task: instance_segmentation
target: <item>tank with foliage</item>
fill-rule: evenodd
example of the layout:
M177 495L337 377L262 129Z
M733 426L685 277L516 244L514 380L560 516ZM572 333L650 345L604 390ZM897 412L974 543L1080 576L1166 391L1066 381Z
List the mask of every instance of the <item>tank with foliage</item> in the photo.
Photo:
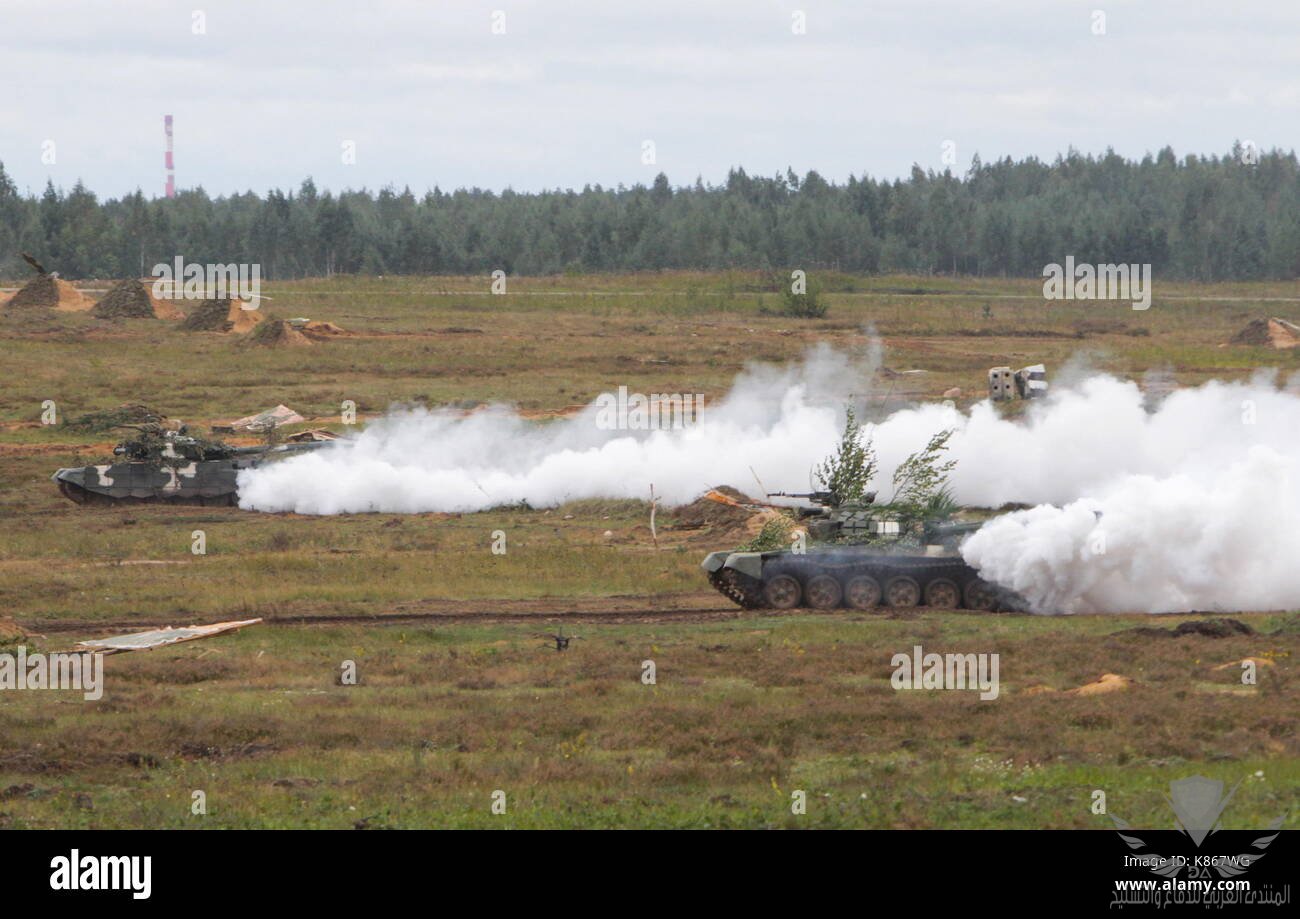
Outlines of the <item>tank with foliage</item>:
M138 433L114 447L114 455L121 458L110 464L58 469L52 476L64 496L79 504L158 503L222 506L237 504L237 476L239 471L257 466L268 457L318 448L329 441L274 444L241 447L192 435L184 428L169 430L159 423L123 425L134 429Z
M712 586L744 608L789 609L802 606L818 609L928 606L947 609L964 608L987 611L1020 608L1019 598L980 579L978 572L963 561L958 547L963 537L982 526L982 521L962 521L945 481L954 463L941 461L950 432L942 432L898 467L893 479L894 495L888 504L876 504L876 493L864 489L875 473L875 456L850 411L840 450L816 471L825 490L793 495L774 493L768 497L802 498L809 502L795 509L795 518L781 514L770 517L755 540L732 551L711 552L702 563Z

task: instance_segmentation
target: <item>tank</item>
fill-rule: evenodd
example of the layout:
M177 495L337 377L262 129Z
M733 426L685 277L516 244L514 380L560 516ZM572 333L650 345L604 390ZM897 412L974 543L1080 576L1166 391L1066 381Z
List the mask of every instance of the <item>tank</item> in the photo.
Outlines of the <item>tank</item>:
M120 460L110 464L58 469L52 476L63 495L78 504L162 503L213 506L232 506L238 502L236 479L240 470L255 467L270 457L320 448L327 445L328 441L241 447L189 435L184 428L177 431L167 430L157 423L130 426L139 433L115 447L113 452Z
M800 494L773 493L768 496L808 499L812 503L797 509L806 531L805 545L768 551L722 551L710 553L701 564L713 586L734 602L747 609L838 608L868 610L880 607L928 607L988 611L1024 609L1020 597L986 582L959 555L960 540L981 526L982 522L959 522L945 516L904 523L886 506L875 506L872 492L859 501L838 503L828 491Z

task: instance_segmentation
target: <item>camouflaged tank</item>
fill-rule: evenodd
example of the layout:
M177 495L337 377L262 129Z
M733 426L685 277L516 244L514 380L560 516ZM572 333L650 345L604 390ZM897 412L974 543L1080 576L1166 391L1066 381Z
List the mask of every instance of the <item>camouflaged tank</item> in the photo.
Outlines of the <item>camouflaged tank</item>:
M1018 597L979 578L978 572L963 561L959 551L960 540L983 524L942 519L926 520L904 527L887 507L875 506L871 492L862 501L838 503L828 491L793 495L778 492L768 497L810 498L812 505L797 509L807 535L802 551L794 547L765 551L723 551L710 553L702 563L712 585L735 603L747 609L789 609L802 606L818 609L928 606L947 609L963 608L986 611L1023 608Z
M172 431L153 423L133 426L138 435L115 446L114 455L123 459L110 464L58 469L52 477L63 495L78 504L155 503L219 506L234 506L238 500L236 479L240 470L257 467L266 457L320 448L328 441L240 447L188 435L184 429Z

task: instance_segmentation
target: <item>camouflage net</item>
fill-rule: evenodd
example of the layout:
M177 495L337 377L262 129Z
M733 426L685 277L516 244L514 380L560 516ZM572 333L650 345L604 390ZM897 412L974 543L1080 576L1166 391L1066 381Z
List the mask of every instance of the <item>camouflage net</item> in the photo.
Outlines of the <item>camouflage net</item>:
M160 424L166 420L165 416L156 412L142 404L124 404L116 408L87 413L66 423L67 429L88 433L102 433L119 426L138 424Z
M42 275L30 281L14 294L6 306L11 309L32 308L53 308L59 303L59 292L55 277L49 275Z
M224 299L208 299L201 301L195 309L180 324L180 328L187 331L227 331L230 327L229 314L231 302L229 298Z
M280 319L272 319L259 324L248 334L247 342L252 345L267 347L295 347L312 345L312 341L284 320Z
M130 426L138 431L137 435L123 442L124 454L130 461L141 462L160 467L179 468L197 461L224 459L231 455L231 447L223 442L189 434L175 440L169 440L167 428L157 422ZM165 450L170 442L177 456L165 456Z
M148 293L140 281L133 279L127 279L116 283L92 310L92 315L97 318L105 319L128 318L154 318L156 314Z

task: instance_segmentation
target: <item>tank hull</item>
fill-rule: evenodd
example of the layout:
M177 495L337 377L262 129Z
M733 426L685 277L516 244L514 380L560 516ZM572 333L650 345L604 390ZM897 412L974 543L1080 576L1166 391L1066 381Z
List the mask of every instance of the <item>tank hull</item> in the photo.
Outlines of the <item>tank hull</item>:
M744 609L786 609L795 608L872 610L880 607L926 607L991 611L1020 609L1016 597L987 583L955 553L885 551L866 547L849 546L798 553L787 550L766 553L714 552L702 564L714 588Z
M237 504L237 475L240 470L257 464L251 459L194 461L174 468L137 462L58 469L52 476L64 497L80 505L100 505L152 503L209 506L228 506Z

